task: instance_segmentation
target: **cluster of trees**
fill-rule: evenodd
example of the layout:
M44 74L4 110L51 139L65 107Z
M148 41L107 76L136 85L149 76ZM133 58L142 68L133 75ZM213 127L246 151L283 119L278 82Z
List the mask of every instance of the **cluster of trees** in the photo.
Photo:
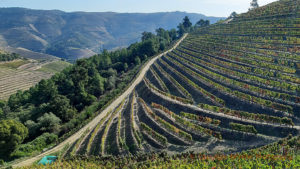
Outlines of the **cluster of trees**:
M0 52L0 62L3 61L11 61L16 59L20 59L22 57L18 54L14 53L9 54L7 53L3 53L1 54Z
M166 49L170 44L181 36L176 29L166 30L160 28L156 30L156 34L149 32L143 32L141 42L135 43L126 48L112 52L105 50L101 54L95 55L89 58L81 59L77 60L75 64L67 68L60 73L56 74L50 79L41 81L35 86L26 91L19 91L15 94L11 95L7 102L0 101L0 119L14 119L24 126L27 132L22 136L10 150L13 151L17 145L24 141L29 142L35 139L45 133L53 133L59 137L67 133L81 124L90 117L93 116L94 111L82 111L87 107L97 102L102 103L96 109L98 110L121 92L133 79L142 63L146 61L148 57L150 57ZM1 145L5 143L4 148L7 143L3 141L4 137L0 136ZM6 152L0 152L1 156Z
M192 31L197 28L201 27L205 27L210 25L210 21L209 20L205 20L201 19L193 26L193 25L189 18L187 16L182 20L184 21L177 26L178 30L179 37L180 35L181 37L184 33Z
M9 154L13 152L17 147L20 143L22 143L27 136L28 132L27 128L21 123L13 120L1 120L0 123L0 158L5 159L7 158L7 154Z
M208 20L206 20L200 19L196 24L195 26L198 27L205 27L210 25L210 21Z

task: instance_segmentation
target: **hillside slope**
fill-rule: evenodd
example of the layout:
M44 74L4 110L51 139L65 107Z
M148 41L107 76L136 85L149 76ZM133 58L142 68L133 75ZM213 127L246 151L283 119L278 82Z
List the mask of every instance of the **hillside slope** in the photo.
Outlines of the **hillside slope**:
M19 55L15 53L9 53L8 51L0 50L0 100L4 100L8 99L10 95L15 93L19 90L26 90L38 83L40 80L49 78L56 73L60 72L60 71L72 64L62 61L59 58L42 54L36 53L22 49L27 53L24 55Z
M16 60L8 62L0 62L0 100L6 100L13 94L20 90L22 91L27 90L39 82L43 79L48 79L56 73L60 72L65 68L71 65L70 63L62 61L56 60L41 62L34 60Z
M189 16L194 23L201 19L208 19L213 23L222 18L212 17L208 17L198 14L179 12L155 13L146 14L140 13L118 13L106 12L100 13L76 12L68 13L56 10L52 11L36 10L17 8L0 8L0 15L1 20L0 27L0 46L4 47L9 46L15 48L20 47L37 52L41 52L73 60L79 58L93 55L103 49L113 49L119 47L125 47L139 40L143 31L153 31L160 27L167 29L175 28L185 15Z
M60 145L38 157L51 153L63 148L68 143L72 143L64 155L73 157L77 155L94 156L123 155L165 151L170 154L175 154L193 151L195 152L213 154L221 152L227 154L264 146L291 135L299 135L300 123L299 82L299 41L300 29L299 25L300 11L300 0L282 0L238 16L226 24L215 24L191 33L173 50L156 57L149 62L128 90L119 97L102 112L90 123ZM27 161L31 162L38 159L37 157ZM29 164L25 162L18 165Z
M96 128L76 142L70 154L91 155L104 155L135 154L139 152L166 151L170 153L186 152L190 151L199 152L238 152L243 150L262 146L280 139L289 135L298 135L300 127L299 77L297 73L300 59L299 50L299 37L300 33L299 20L299 1L289 0L282 0L238 16L226 24L217 24L204 28L199 29L191 34L174 50L156 60L145 76L143 81L136 87L135 91L99 122Z

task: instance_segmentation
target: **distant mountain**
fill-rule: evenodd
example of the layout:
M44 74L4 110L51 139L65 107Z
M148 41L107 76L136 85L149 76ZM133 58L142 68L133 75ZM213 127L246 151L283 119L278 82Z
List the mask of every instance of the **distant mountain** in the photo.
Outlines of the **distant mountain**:
M193 24L200 19L209 19L212 23L224 18L212 17L207 17L201 14L178 12L150 13L137 13L89 12L76 12L68 13L56 10L35 10L20 8L0 8L0 47L24 48L31 51L49 54L72 60L82 57L90 56L101 51L102 48L111 49L128 46L130 44L139 40L143 31L153 31L160 27L167 29L175 28L184 16L189 16Z

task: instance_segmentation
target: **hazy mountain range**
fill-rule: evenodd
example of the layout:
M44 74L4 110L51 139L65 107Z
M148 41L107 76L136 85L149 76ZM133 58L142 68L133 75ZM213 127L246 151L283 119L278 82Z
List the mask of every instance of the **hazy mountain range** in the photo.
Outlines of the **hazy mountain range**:
M102 12L73 12L69 13L57 10L36 10L21 8L0 8L0 47L21 52L30 50L36 52L45 53L72 60L82 57L87 57L99 52L102 48L109 49L113 49L119 47L124 47L139 40L143 31L153 31L160 27L167 29L175 28L184 16L189 16L193 24L200 19L208 19L213 23L224 18L214 17L208 17L202 14L179 12L147 13L124 13Z

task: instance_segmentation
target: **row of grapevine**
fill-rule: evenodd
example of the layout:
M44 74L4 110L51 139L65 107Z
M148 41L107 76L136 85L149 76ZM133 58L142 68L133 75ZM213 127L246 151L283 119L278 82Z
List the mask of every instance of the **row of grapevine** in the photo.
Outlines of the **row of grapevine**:
M171 58L167 56L164 58L166 58L179 67L184 71L193 76L197 79L200 80L200 79L204 81L210 86L216 88L220 91L227 93L240 99L249 101L255 103L281 111L285 111L291 113L293 112L293 108L290 106L284 105L267 100L263 99L244 93L240 92L236 90L232 90L224 86L209 79L204 77L198 73L185 66Z
M253 85L229 78L220 74L215 73L204 67L197 65L199 64L194 64L194 63L188 60L183 57L180 57L176 55L169 55L176 58L182 62L185 63L191 67L198 70L203 73L204 73L214 79L220 81L220 83L228 84L234 88L239 88L250 92L258 97L265 97L270 99L270 98L274 99L274 98L278 99L282 99L281 101L286 103L287 104L291 104L295 103L297 101L297 97L285 93L281 93L270 90L260 88ZM289 103L289 102L293 102L293 103Z
M181 49L175 52L178 56L180 52L180 55L187 59L195 61L199 65L204 66L212 70L226 74L226 75L239 80L243 80L243 81L248 83L250 82L253 84L257 84L262 87L266 88L279 90L283 92L288 93L293 90L293 93L297 91L297 86L289 83L281 82L273 80L267 79L257 76L246 73L241 72L234 70L231 69L233 68L218 66L220 65L215 64L215 62L210 63L204 59L200 59L192 56L197 56L201 57L202 55L196 53L190 50L182 49ZM213 60L212 58L209 59Z
M193 104L193 101L192 101L188 99L183 98L176 96L170 94L162 91L158 89L153 85L151 83L148 79L144 78L144 83L145 81L146 86L155 91L165 96L177 101L187 104Z
M253 127L255 126L249 125L245 125L237 123L235 123L231 122L230 125L230 127L234 130L245 132L257 134L257 130Z
M167 145L167 141L166 137L165 137L151 129L149 126L142 122L140 123L142 124L140 124L143 131L144 131L153 138L160 143L165 146Z
M151 66L150 71L154 76L156 80L157 78L157 82L158 81L160 86L162 87L163 91L169 93L168 87L167 87L163 81L158 75L152 67Z
M187 98L191 100L193 100L193 99L190 93L178 82L170 75L164 70L156 63L154 63L154 65L166 78L172 82L181 93L183 93L183 95Z
M206 98L219 105L224 105L225 103L225 101L219 98L202 88L191 80L168 64L160 58L159 61L170 70L177 75L184 81L189 85L197 90L205 96Z
M243 111L234 110L224 107L219 107L200 103L198 106L203 109L211 111L220 113L224 113L224 114L237 117L243 119L253 120L256 121L272 123L279 124L283 124L287 125L294 126L293 120L287 117L284 117L272 116L264 114L255 113L251 113Z
M107 124L104 130L104 131L103 135L101 139L101 153L102 155L105 154L105 145L106 139L108 132L109 128L110 129L112 121L118 113L119 113L125 102L125 100L123 100L119 106L114 110L107 122Z
M159 104L153 103L152 102L152 107L156 108L157 109L162 110L163 112L167 114L178 123L187 128L188 129L192 130L190 131L195 131L199 133L204 133L210 136L213 136L219 139L222 139L222 136L220 132L217 132L200 126L192 123L186 120L180 116L169 110L163 106ZM216 120L215 122L217 123L221 122ZM184 115L183 117L185 117Z
M206 117L202 116L189 113L184 112L180 112L180 114L181 116L187 118L187 119L196 120L204 123L213 124L211 125L220 126L218 125L222 122L220 120L209 118L211 117Z
M89 141L88 141L86 153L89 154L91 149L92 144L96 135L99 131L100 127L102 126L109 116L113 116L111 115L111 111L109 111L101 120L94 129L89 138Z
M192 141L193 140L191 135L177 128L171 124L161 118L154 113L147 105L143 99L139 98L139 100L142 104L144 108L145 109L147 114L151 116L152 118L166 129L171 132L183 138L188 141Z

